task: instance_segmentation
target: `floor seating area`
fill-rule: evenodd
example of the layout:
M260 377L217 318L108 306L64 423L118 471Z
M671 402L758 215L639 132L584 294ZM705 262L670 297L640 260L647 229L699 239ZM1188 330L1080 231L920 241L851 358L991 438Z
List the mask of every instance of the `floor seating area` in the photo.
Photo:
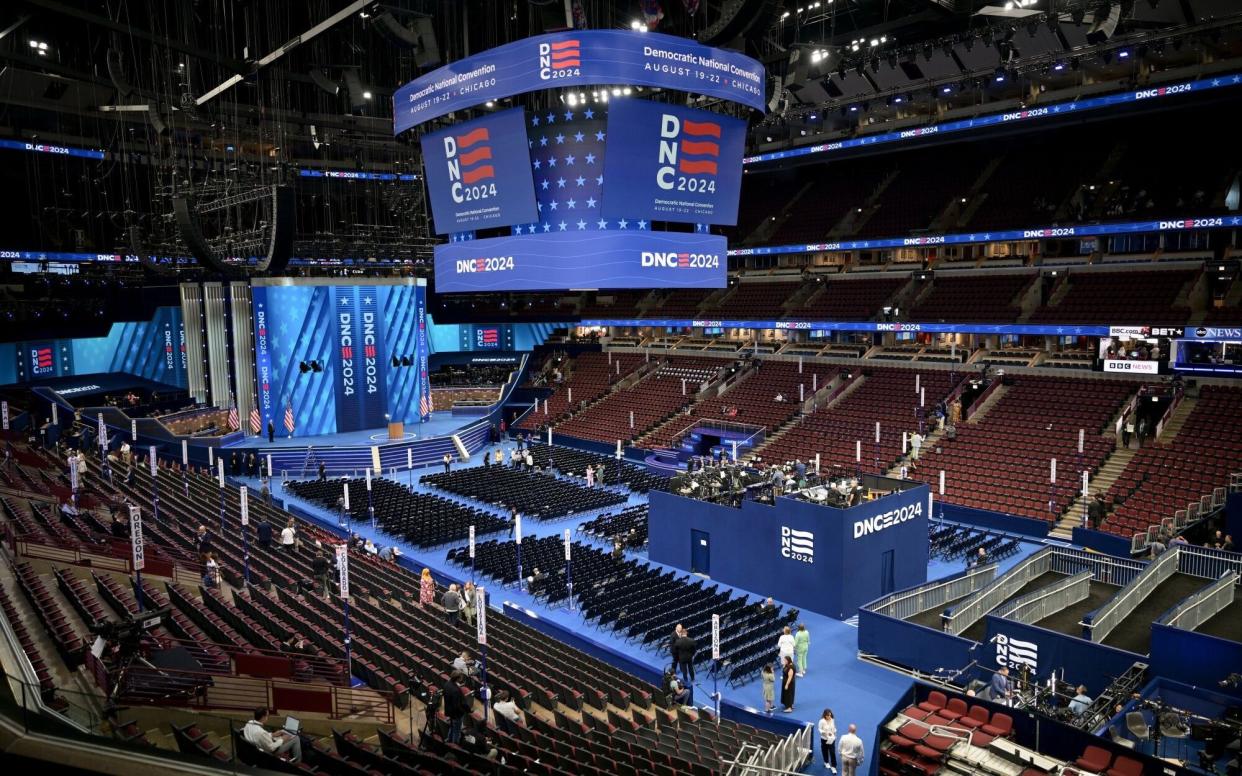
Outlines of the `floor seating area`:
M916 375L925 393L929 411L951 391L950 373L942 371L921 372L910 369L869 367L863 371L860 384L837 403L823 406L806 416L774 440L756 451L765 461L780 462L796 460L811 461L819 453L822 472L827 473L835 466L852 471L856 468L856 441L862 441L862 471L874 472L876 468L875 422L881 423L881 440L878 453L881 470L887 470L901 455L902 433L916 431L919 427L917 414L919 395L915 390Z
M775 361L771 362L755 361L748 374L721 395L705 399L694 404L689 414L678 413L641 439L641 446L649 448L665 448L676 444L682 431L700 420L719 420L723 418L733 422L761 426L769 432L789 421L800 411L799 395L813 396L813 385L826 386L837 372L821 365L805 365L801 373L796 362ZM781 402L774 401L778 394L783 398ZM729 407L728 413L722 413L722 407Z
M655 653L667 656L669 637L677 623L683 624L697 643L696 664L704 666L710 655L711 613L722 615L721 655L730 662L726 677L732 683L743 683L757 673L764 662L771 661L773 647L782 627L796 622L798 612L777 607L770 609L702 580L659 569L637 559L614 559L610 553L593 546L574 542L571 555L575 602L587 619L610 628ZM563 543L559 537L522 538L523 576L529 579L537 567L546 578L531 592L554 605L569 598ZM518 583L516 543L509 541L488 541L476 546L475 569L505 585ZM449 560L468 567L470 563L465 547L450 551Z
M939 439L935 449L924 449L917 468L910 477L930 484L938 482L940 471L945 470L947 503L996 510L1024 517L1056 521L1078 494L1081 469L1094 473L1117 444L1108 425L1135 388L1131 382L1020 375L999 389L1005 392L977 422L958 423L955 439ZM1058 459L1059 471L1057 488L1050 486L1050 459ZM1080 467L1077 452L1079 428L1085 430L1084 451Z
M585 482L585 471L588 466L596 467L596 483L611 486L621 485L635 493L646 493L653 489L659 489L667 483L668 478L651 472L646 467L624 461L618 462L614 457L561 446L552 447L544 443L528 443L536 466L545 470L552 464L557 471L581 481Z
M587 488L542 472L532 472L504 466L493 466L488 468L476 467L431 475L425 475L419 480L424 484L509 511L514 508L523 516L539 520L555 519L574 514L598 510L624 503L627 499L626 495L602 488Z
M982 322L1016 320L1021 312L1015 303L1019 295L1038 279L1038 274L1030 272L1012 273L991 273L975 275L961 275L954 273L940 273L935 276L931 291L908 312L908 320L925 321Z
M1221 386L1202 386L1198 400L1176 437L1169 441L1159 440L1142 448L1127 464L1121 476L1107 489L1106 498L1115 508L1100 527L1104 531L1129 536L1158 523L1218 488L1228 485L1230 475L1242 468L1242 388Z
M475 527L476 536L508 530L508 522L491 513L437 495L411 491L405 486L385 478L374 478L372 482L371 500L376 520L386 533L397 536L418 547L434 547L466 539L470 525ZM290 481L284 486L299 496L334 511L343 493L343 485L348 482L351 497L349 513L353 521L369 521L366 481L360 478L348 479Z
M637 439L653 426L675 416L684 405L691 402L703 383L713 380L729 362L725 360L705 357L667 357L661 365L637 383L624 390L612 393L596 404L556 427L556 432L583 439L606 442ZM632 428L629 420L631 411L634 418ZM681 391L685 380L685 394Z
M579 534L603 543L610 548L618 540L625 548L638 549L646 546L648 539L648 523L649 507L645 503L625 508L619 512L603 514L578 526Z
M940 524L929 522L929 551L931 557L947 561L971 560L978 557L979 550L983 549L989 562L1001 561L1017 553L1021 545L1019 541L992 534L988 532L951 524Z

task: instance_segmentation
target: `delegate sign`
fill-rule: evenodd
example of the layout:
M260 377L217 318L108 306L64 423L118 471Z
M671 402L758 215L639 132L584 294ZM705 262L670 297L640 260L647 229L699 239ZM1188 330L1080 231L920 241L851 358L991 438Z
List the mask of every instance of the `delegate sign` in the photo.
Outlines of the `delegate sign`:
M434 252L436 292L473 292L621 288L724 288L727 284L726 240L723 236L695 233L602 230L594 232L554 232L486 239L437 245Z
M394 134L399 134L421 123L466 108L523 93L554 88L611 84L649 86L711 96L736 102L761 111L766 110L764 67L757 61L740 53L709 47L687 39L662 34L615 30L576 30L533 37L510 43L441 67L401 87L394 93Z
M608 124L609 147L605 160L605 179L608 183L601 209L605 218L643 218L651 220L732 225L736 223L741 181L746 122L710 112L628 98L614 102L609 109Z
M530 222L538 217L527 141L523 108L515 108L422 136L422 146L425 169L435 226L438 233L451 233Z

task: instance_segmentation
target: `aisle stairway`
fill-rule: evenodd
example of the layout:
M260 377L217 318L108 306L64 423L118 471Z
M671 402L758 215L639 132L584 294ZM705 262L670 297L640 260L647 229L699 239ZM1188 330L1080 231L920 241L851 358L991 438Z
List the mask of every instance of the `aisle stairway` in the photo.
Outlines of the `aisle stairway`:
M1131 459L1137 454L1137 450L1123 448L1118 446L1105 460L1095 475L1088 480L1088 493L1104 492L1122 475ZM1084 512L1083 496L1079 494L1071 503L1066 513L1050 531L1050 535L1058 538L1067 539L1071 538L1073 528L1082 524ZM1066 470L1066 475L1074 474L1078 479L1081 475ZM1074 487L1079 488L1080 479L1074 481Z

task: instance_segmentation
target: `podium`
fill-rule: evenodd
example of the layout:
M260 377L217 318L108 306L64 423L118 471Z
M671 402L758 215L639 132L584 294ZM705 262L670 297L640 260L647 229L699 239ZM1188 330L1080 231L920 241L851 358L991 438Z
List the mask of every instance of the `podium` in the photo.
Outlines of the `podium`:
M403 422L390 422L388 425L388 438L391 440L401 440L404 436L404 426Z

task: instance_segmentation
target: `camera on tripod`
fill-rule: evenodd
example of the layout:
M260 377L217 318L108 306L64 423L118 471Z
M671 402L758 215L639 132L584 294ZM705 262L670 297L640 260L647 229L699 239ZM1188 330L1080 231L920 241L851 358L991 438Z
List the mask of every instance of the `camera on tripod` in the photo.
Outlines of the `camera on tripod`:
M145 633L160 626L170 611L170 606L161 609L144 612L119 622L106 621L91 625L89 629L92 634L100 637L106 641L118 644L123 648L130 647L136 647Z

